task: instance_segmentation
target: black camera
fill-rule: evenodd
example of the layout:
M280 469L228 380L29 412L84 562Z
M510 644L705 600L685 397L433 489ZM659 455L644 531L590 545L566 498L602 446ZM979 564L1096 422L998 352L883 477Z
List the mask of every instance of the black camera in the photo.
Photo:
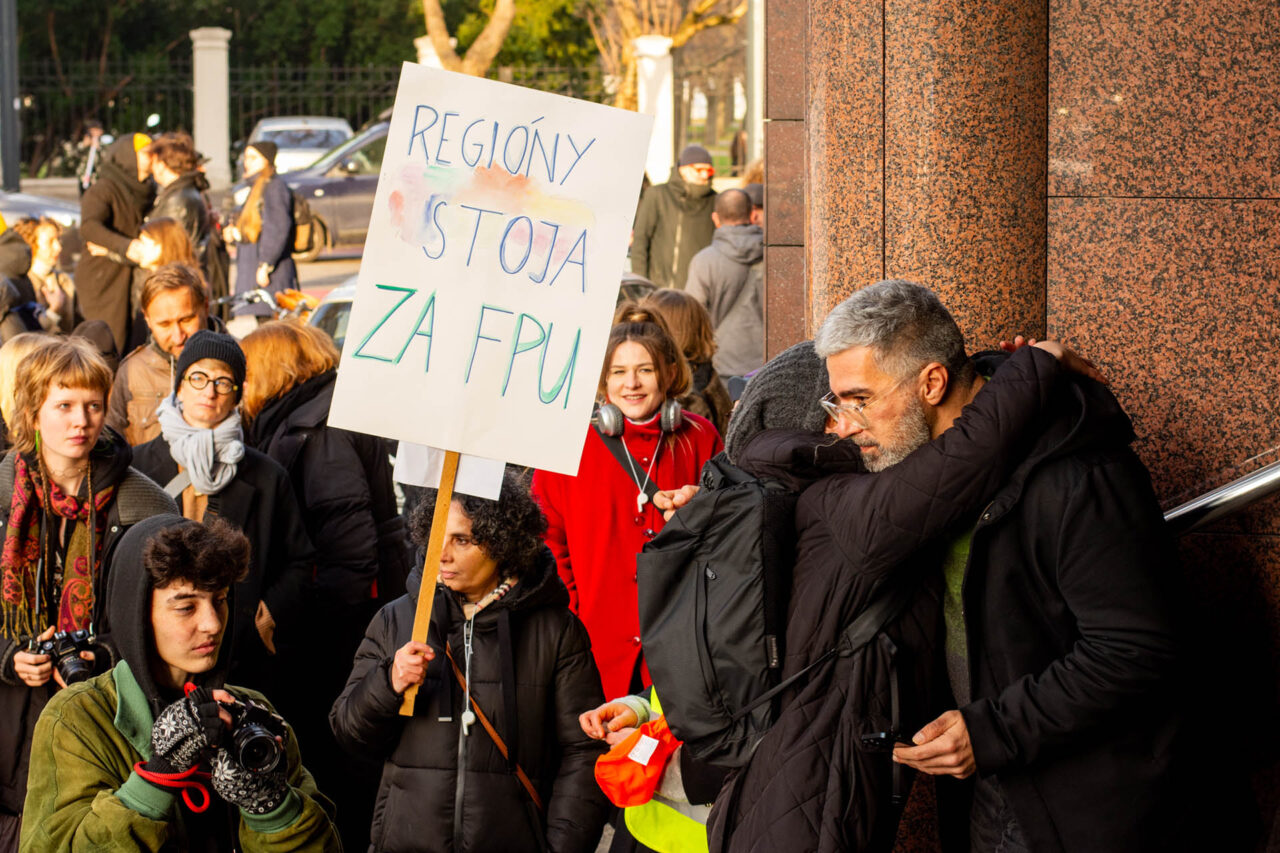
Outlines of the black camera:
M51 638L41 641L32 638L28 644L28 651L37 654L50 656L64 683L68 685L93 677L95 663L80 658L80 653L84 651L94 651L97 647L97 638L89 630L80 629L71 632L63 631L57 632Z
M279 764L284 754L283 739L286 733L286 724L284 719L266 707L251 700L243 700L233 703L220 703L231 715L230 747L232 755L241 766L252 772L261 774L273 771Z

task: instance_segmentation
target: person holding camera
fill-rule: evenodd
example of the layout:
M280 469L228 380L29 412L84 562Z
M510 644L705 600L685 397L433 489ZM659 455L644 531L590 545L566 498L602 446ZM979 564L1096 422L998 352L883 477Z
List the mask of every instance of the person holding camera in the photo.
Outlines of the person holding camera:
M0 853L15 851L27 782L31 733L42 708L60 686L110 666L109 656L90 648L90 639L100 619L103 572L121 535L133 524L154 514L177 511L174 503L157 485L130 467L133 452L119 435L103 426L112 373L97 351L84 339L72 337L42 341L24 358L21 371L16 374L12 423L8 424L14 448L0 463L0 518L5 532L0 567Z
M332 820L333 807L302 764L294 733L259 692L223 685L227 657L221 644L228 621L232 586L247 572L250 548L247 538L228 522L214 517L205 525L173 516L158 516L139 523L122 540L107 579L105 628L119 660L111 670L57 694L47 705L35 729L20 851L78 850L289 851L342 851Z

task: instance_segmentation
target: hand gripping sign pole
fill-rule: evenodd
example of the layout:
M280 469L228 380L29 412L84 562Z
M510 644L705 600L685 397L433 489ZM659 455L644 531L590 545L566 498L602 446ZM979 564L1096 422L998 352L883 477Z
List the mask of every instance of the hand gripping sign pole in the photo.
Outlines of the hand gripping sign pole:
M413 641L427 643L428 634L448 516L459 462L459 453L455 451L445 451L443 464L424 565L422 582L418 596L414 623L411 635ZM403 716L413 716L415 703L419 685L413 684L405 691L399 713Z

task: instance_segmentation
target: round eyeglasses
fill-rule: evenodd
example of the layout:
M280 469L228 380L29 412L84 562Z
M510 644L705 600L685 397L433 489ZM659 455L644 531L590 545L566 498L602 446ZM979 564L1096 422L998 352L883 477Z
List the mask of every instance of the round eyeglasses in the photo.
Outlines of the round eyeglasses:
M224 377L213 379L203 372L196 371L186 374L185 380L192 389L198 391L204 390L209 384L213 384L215 395L228 395L234 393L239 387L230 378Z

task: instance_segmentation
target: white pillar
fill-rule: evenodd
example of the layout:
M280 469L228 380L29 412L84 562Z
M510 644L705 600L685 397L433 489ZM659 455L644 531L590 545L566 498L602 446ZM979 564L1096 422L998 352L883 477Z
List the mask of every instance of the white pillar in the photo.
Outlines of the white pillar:
M206 167L206 175L212 188L225 187L231 183L232 177L230 158L229 53L230 30L217 27L202 27L188 32L193 44L194 139L197 150L211 159Z
M764 0L749 0L748 12L746 122L748 135L747 158L749 162L764 156L764 113L765 101L764 94L766 69L765 62L765 20Z
M442 69L443 66L429 36L425 35L414 39L414 45L417 52L417 63L434 68Z
M646 35L635 38L632 43L638 66L638 111L655 117L646 163L646 171L653 184L667 181L674 162L674 109L673 64L671 53L672 39L659 35Z

